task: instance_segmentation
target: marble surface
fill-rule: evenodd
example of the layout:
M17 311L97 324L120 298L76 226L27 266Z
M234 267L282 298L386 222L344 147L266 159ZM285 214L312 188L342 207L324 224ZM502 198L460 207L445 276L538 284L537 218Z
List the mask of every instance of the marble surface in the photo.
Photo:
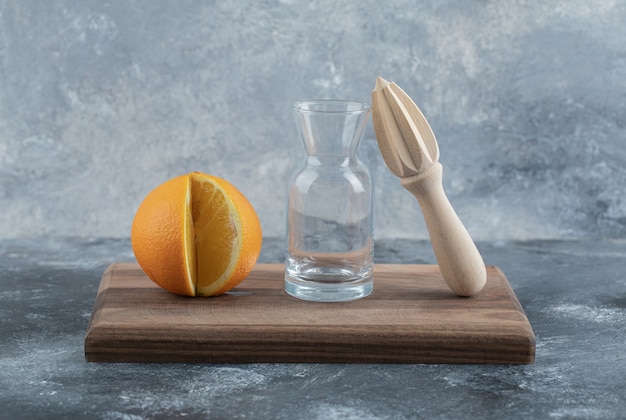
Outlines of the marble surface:
M183 418L364 419L445 418L552 418L617 419L626 416L626 240L491 242L478 243L486 262L501 267L526 311L537 337L536 362L532 365L410 365L288 364L97 364L84 361L83 340L101 275L109 263L134 259L127 239L5 239L0 242L0 417L15 419L80 418L124 419ZM381 263L430 263L434 261L428 242L402 240L378 240L375 259ZM262 263L282 261L282 240L266 239L261 256Z
M258 210L267 237L281 237L284 233L286 179L304 155L290 109L293 102L306 98L345 98L368 102L377 75L397 82L417 102L432 125L440 145L446 191L475 240L571 239L626 236L626 128L626 2L615 0L508 0L471 2L460 0L408 0L341 2L330 0L185 1L19 0L0 3L0 238L34 236L127 237L133 215L142 198L156 185L174 176L197 169L227 178L243 191ZM415 202L383 164L370 122L359 153L370 169L376 188L376 230L379 237L428 239Z

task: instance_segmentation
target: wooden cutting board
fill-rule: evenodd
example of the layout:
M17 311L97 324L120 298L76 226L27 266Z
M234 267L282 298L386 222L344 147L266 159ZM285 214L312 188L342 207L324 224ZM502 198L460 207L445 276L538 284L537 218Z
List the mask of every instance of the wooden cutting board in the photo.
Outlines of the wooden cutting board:
M94 362L217 362L221 363L262 362L434 363L533 363L535 354L535 337L528 319L502 271L492 266L488 267L488 283L479 294L470 298L456 297L446 286L436 265L375 265L374 291L368 298L342 303L318 303L299 300L286 294L283 288L283 264L258 264L246 280L228 294L209 298L182 297L164 291L151 282L135 263L116 263L108 267L101 281L85 340L85 359Z

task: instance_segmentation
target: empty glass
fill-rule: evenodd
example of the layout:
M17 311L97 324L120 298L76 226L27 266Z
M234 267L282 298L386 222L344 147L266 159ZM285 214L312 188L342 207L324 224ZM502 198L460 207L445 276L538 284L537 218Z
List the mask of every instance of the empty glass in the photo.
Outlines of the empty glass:
M340 100L314 100L295 103L293 110L306 152L306 158L290 182L288 192L285 288L287 293L300 299L325 302L349 301L365 297L373 290L373 188L368 169L357 157L357 152L370 112L370 107L364 103Z

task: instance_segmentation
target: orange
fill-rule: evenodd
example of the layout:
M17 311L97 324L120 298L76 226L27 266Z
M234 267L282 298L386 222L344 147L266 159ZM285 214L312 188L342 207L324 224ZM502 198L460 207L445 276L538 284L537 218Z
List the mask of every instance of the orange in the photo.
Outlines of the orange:
M258 215L246 197L235 187L224 179L198 172L193 172L169 180L158 186L147 195L136 212L131 228L131 244L138 263L149 278L162 288L176 294L190 296L213 296L222 294L232 289L247 277L258 259L262 242L262 231Z

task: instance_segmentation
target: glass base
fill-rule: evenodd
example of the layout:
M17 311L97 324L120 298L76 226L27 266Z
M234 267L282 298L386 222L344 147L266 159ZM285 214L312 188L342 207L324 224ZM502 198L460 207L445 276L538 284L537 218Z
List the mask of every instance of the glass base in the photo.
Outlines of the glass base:
M303 300L319 302L340 302L351 301L367 297L373 290L373 279L371 276L366 278L345 282L318 282L309 280L305 280L291 276L287 273L285 277L285 290L289 295Z

